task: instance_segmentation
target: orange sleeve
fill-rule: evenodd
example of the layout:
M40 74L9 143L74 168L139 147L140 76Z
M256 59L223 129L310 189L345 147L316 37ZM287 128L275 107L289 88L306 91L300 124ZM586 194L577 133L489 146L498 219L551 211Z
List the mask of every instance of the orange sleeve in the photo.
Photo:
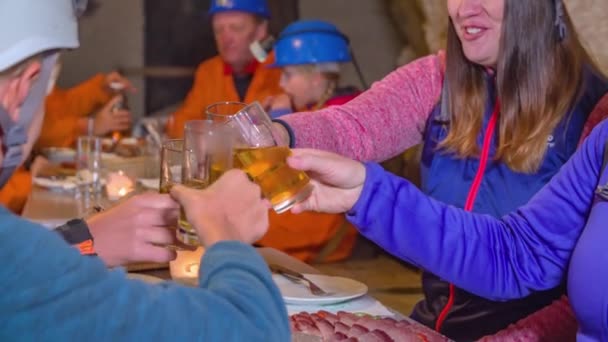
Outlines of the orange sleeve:
M30 172L21 167L22 168L17 169L6 184L0 189L0 203L16 214L20 214L32 189L32 177Z
M203 112L206 107L205 92L207 91L204 86L215 83L210 79L212 74L209 63L204 62L199 65L196 72L193 85L180 108L175 112L171 116L167 123L167 134L170 138L174 139L183 137L183 130L185 122L190 120L203 119Z
M269 218L269 227L267 233L258 242L259 245L266 247L271 247L282 251L304 262L311 262L339 230L345 219L344 215L307 212L296 215L290 212L286 212L279 215L270 209ZM356 240L357 231L347 222L347 230L345 235L335 250L327 257L325 261L335 261L344 259L350 256Z
M45 115L40 135L36 143L36 149L40 149L48 147L68 147L72 145L76 138L81 133L78 124L80 117L67 112L63 112L60 105L53 104L49 105L48 97L45 106Z
M105 87L105 75L99 74L94 77L72 88L66 90L55 87L45 100L45 117L42 128L41 133L36 145L37 148L52 147L65 147L70 146L81 133L78 123L78 119L89 115L110 100L112 95Z
M69 89L62 89L55 87L54 91L47 97L47 101L52 103L47 104L47 109L58 110L68 114L81 117L86 116L98 109L106 103L112 98L112 94L110 90L106 88L106 79L104 74L98 74L93 77Z

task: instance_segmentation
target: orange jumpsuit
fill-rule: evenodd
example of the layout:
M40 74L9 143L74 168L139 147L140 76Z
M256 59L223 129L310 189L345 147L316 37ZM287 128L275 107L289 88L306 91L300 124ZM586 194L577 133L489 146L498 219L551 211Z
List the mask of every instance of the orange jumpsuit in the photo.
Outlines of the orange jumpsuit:
M219 55L201 63L197 69L193 86L187 96L180 109L173 114L167 124L167 134L172 138L183 138L183 130L185 122L189 120L199 120L204 118L206 107L213 103L227 101L236 101L248 103L256 101L263 101L266 97L282 93L279 84L281 69L266 67L275 61L272 56L263 64L256 65L253 71L253 78L248 88L244 99L240 99L234 83L232 74Z
M16 214L20 214L24 206L28 196L32 188L32 180L31 173L23 167L19 167L4 186L0 190L0 202L2 205Z
M82 134L78 128L78 119L86 116L98 109L111 99L112 93L105 88L105 77L102 73L70 89L62 89L55 87L45 100L45 116L39 139L34 148L39 149L47 147L67 147L72 145L78 136ZM31 173L22 167L15 172L4 187L0 188L0 203L15 213L20 214L32 188Z
M105 75L99 74L92 78L76 86L69 89L62 89L55 87L45 100L45 117L39 138L35 148L56 147L68 147L73 145L77 137L83 134L79 129L78 122L80 118L87 116L100 108L111 99L112 95L111 91L106 88L106 84Z
M356 241L357 231L345 218L343 214L327 214L307 212L296 215L289 212L278 215L271 209L269 219L269 228L267 234L257 243L262 246L276 248L304 262L329 262L338 261L349 257ZM351 93L334 97L326 102L325 106L343 104L351 100L358 95L358 90ZM319 253L326 254L319 260ZM329 245L335 245L332 247L325 247Z

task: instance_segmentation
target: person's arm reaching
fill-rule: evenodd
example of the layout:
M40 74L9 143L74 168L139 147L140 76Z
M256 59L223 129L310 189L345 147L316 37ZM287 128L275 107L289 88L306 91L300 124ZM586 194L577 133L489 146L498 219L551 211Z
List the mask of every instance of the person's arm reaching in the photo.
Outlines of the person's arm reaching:
M440 97L443 79L442 54L422 58L396 70L382 80L377 82L368 90L346 104L339 106L332 106L317 112L302 112L281 116L280 120L292 129L295 137L295 142L291 142L292 147L303 147L331 151L357 160L368 161L383 161L400 153L408 148L422 142L422 135L426 121Z
M524 206L500 219L487 215L473 214L431 199L405 180L388 173L375 164L362 165L336 156L320 158L307 151L295 150L290 165L310 172L315 180L316 189L309 199L293 208L296 212L307 210L335 212L349 210L348 217L361 233L398 257L417 265L460 287L483 297L500 300L523 297L534 291L555 287L563 281L569 260L589 214L598 178L605 143L608 139L608 121L596 128L581 148L550 182ZM339 197L348 199L340 202Z

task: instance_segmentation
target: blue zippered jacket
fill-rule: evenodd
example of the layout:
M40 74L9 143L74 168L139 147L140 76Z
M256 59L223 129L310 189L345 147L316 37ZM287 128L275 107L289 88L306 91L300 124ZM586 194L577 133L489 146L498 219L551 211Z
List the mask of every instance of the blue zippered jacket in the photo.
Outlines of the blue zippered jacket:
M359 228L360 232L396 256L431 272L472 293L497 301L517 299L558 286L567 278L570 301L580 325L578 341L608 341L608 218L608 201L595 195L596 187L608 184L608 171L601 169L605 144L608 140L608 120L597 126L582 146L551 180L526 204L499 219L487 214L473 214L430 198L406 180L387 173L377 164L366 164L366 178L360 198L348 214L349 220Z
M516 172L500 161L494 161L497 143L498 123L491 137L488 153L488 161L471 211L500 217L525 203L551 179L575 151L583 128L587 118L601 98L608 92L608 82L590 72L586 72L580 96L572 108L547 139L547 151L540 167L535 173L527 174ZM533 294L526 298L499 303L476 296L458 288L454 290L452 307L446 310L450 294L449 283L426 271L423 275L423 290L426 298L415 307L411 317L433 329L441 312L446 311L447 315L440 332L456 340L475 340L485 335L492 334L523 318L549 304L564 292L564 286ZM446 137L450 126L449 115L440 102L429 117L424 134L424 145L421 162L422 190L432 197L443 202L463 208L481 163L479 158L461 158L437 149L438 143ZM484 120L478 139L480 150L488 133L489 122L495 108L496 91L493 76L486 75L488 99L485 108Z

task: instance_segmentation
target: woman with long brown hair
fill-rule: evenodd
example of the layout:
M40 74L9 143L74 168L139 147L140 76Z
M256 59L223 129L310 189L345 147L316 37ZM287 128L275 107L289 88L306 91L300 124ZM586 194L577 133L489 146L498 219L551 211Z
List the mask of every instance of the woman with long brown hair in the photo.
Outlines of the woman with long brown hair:
M422 58L396 70L369 90L347 104L313 113L298 113L284 116L277 120L291 146L331 150L363 161L387 159L416 144L424 143L421 164L423 191L434 198L467 210L499 217L525 203L550 180L575 150L587 118L608 90L608 82L595 67L580 42L561 0L520 1L516 0L447 0L450 23L447 51ZM563 287L535 293L523 299L502 302L490 301L461 290L429 273L423 275L424 300L414 308L412 317L456 340L472 340L497 331L547 305L563 293Z

